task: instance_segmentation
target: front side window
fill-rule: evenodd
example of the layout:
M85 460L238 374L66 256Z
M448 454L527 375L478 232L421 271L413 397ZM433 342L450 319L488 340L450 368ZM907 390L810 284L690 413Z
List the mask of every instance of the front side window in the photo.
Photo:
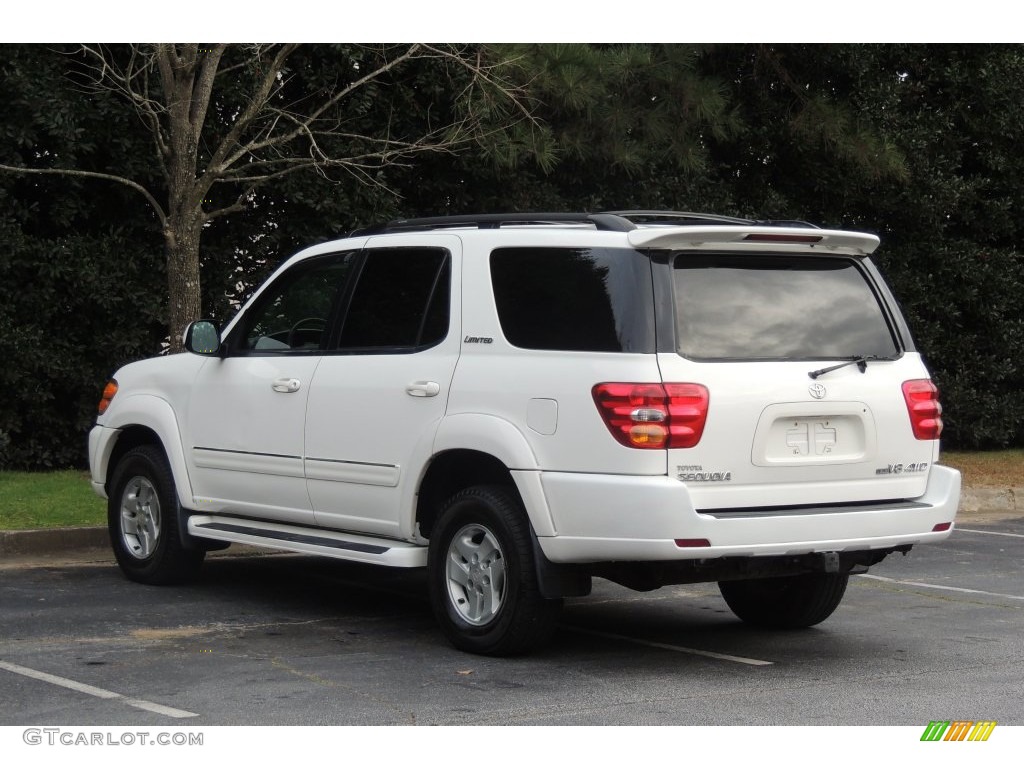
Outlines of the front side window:
M414 350L436 345L448 334L451 274L451 260L447 251L435 248L368 249L365 263L358 277L342 327L339 346L340 350L379 351Z
M848 359L859 355L891 359L899 355L899 348L885 312L865 273L853 259L829 257L682 253L675 256L673 274L678 354L691 359L765 360L806 359Z
M331 309L344 287L358 252L350 252L317 259L297 265L280 276L264 293L248 313L244 321L238 347L242 351L277 352L308 351L321 349L326 340Z
M500 248L491 253L490 263L493 290L500 323L505 337L512 345L526 349L604 352L652 352L654 348L654 319L652 279L649 257L637 251L623 248Z

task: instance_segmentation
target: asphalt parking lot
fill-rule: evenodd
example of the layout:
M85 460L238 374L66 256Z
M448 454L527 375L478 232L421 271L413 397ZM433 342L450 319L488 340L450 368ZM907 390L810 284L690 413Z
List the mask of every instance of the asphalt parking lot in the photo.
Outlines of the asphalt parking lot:
M128 582L103 554L91 562L7 562L0 569L0 725L82 725L194 727L208 725L570 725L924 725L936 719L995 720L1004 725L1024 725L1024 518L996 519L963 519L949 541L890 558L853 581L839 610L820 627L796 632L753 630L735 620L713 585L690 585L639 594L599 580L591 597L568 600L560 631L550 648L525 658L493 659L462 654L448 646L434 626L421 573L392 571L290 554L210 557L196 583L157 589Z

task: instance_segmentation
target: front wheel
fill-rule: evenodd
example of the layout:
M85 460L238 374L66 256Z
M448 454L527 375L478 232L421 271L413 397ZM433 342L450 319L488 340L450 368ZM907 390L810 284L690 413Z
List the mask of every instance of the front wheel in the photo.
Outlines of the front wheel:
M720 593L735 615L743 621L756 626L784 629L793 629L809 627L824 621L836 610L844 595L849 579L849 574L808 573L793 576L719 582Z
M178 528L179 504L170 468L162 451L153 445L143 445L128 451L122 458L113 472L108 504L108 528L116 560L127 577L135 581L150 584L168 584L184 580L193 575L203 561L205 552L186 550L182 545Z
M545 643L552 636L562 600L542 598L538 588L530 527L522 507L512 493L500 486L477 486L462 491L449 500L430 538L428 573L431 601L436 618L449 641L459 649L485 655L509 655L526 652Z

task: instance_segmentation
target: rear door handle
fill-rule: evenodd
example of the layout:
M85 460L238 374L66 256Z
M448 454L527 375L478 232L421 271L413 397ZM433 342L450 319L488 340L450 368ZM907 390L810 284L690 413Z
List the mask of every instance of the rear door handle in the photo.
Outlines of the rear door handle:
M429 381L416 381L406 386L406 391L409 395L417 397L433 397L440 393L440 386L437 382Z
M293 393L299 390L301 386L301 382L297 379L284 377L285 378L278 378L272 382L272 388L275 392L282 393Z

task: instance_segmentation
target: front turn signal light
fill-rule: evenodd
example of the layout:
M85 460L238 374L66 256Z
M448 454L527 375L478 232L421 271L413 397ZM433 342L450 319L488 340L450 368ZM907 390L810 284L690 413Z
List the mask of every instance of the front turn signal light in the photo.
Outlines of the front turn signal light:
M118 385L115 379L111 379L104 388L101 399L98 405L98 414L101 415L105 413L118 390Z

